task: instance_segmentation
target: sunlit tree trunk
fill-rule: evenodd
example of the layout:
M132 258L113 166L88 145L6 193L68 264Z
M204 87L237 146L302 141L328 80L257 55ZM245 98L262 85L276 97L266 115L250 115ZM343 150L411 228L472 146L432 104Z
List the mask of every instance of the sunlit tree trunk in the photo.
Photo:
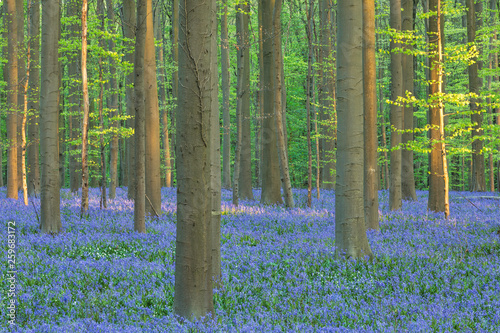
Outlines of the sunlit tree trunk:
M282 204L279 161L277 145L276 124L274 106L275 87L274 83L276 75L274 71L273 31L273 12L275 4L275 0L260 0L262 4L263 54L263 74L264 106L262 130L262 162L261 166L262 182L262 188L261 203L266 204Z
M61 231L60 206L60 189L58 140L59 86L59 72L60 68L58 58L58 49L60 22L60 4L58 0L42 0L42 32L41 55L41 76L43 80L40 93L40 137L41 169L41 204L40 208L41 216L41 231L44 233L56 234Z
M18 155L17 159L18 165L17 169L18 173L18 190L23 190L23 160L22 156L23 152L22 145L22 135L23 113L22 111L24 103L24 89L23 89L27 73L25 60L27 55L24 40L24 0L16 0L16 5L17 35L17 39L18 47L17 51L18 57L17 61L18 63L18 85L17 93L18 91L17 102L18 107L17 120L17 144L18 146L17 151Z
M6 0L7 12L6 19L7 23L8 39L7 87L8 91L7 96L7 105L8 109L7 122L7 138L8 142L7 159L7 198L18 199L18 142L17 138L18 120L18 60L17 27L18 23L16 17L17 10L16 5L16 0Z
M30 11L30 23L29 27L30 41L30 62L31 60L29 75L28 98L28 108L29 112L28 125L28 145L27 149L28 157L28 193L31 197L40 193L39 147L39 131L38 124L39 120L40 76L39 62L40 56L40 0L31 0Z
M363 62L363 75L364 107L364 142L365 146L364 151L364 198L365 222L367 229L379 230L378 203L378 183L379 179L377 167L377 150L378 146L377 131L377 102L375 48L375 3L371 0L363 0L363 39L364 43Z
M136 14L133 0L123 0L123 12L122 19L123 35L127 40L126 44L129 50L134 48L135 31L136 27ZM134 135L127 139L128 159L126 162L128 165L128 198L132 200L135 196L135 135ZM125 76L126 92L126 103L127 115L130 117L127 120L127 127L131 128L135 128L135 110L134 89L133 85L134 81L134 73L131 72ZM134 52L125 53L125 60L131 64L134 63Z
M211 127L212 112L219 112L211 109L215 104L212 100L214 96L214 67L215 48L212 43L216 36L212 36L215 32L213 25L216 24L215 0L181 0L179 11L179 59L178 68L179 84L176 127L177 213L177 219L175 261L174 312L181 317L190 320L198 319L209 314L214 315L213 293L212 246L212 203L211 180L213 167L211 159L212 140Z
M485 166L484 153L482 153L483 144L482 139L474 139L474 137L481 137L484 133L482 126L483 115L479 105L478 106L479 92L482 84L482 80L477 73L482 67L482 62L480 56L472 59L475 62L469 66L469 92L478 96L471 98L470 106L471 112L471 121L473 125L472 138L473 136L472 149L472 168L471 191L486 191L485 172ZM482 5L481 1L476 2L473 0L467 0L467 31L468 43L476 43L476 31L481 29L481 20L480 16L482 11Z
M433 100L433 105L429 108L430 128L430 137L432 148L430 155L430 165L429 188L428 209L437 212L444 212L445 217L449 217L448 176L444 138L444 121L442 95L442 59L441 20L443 17L441 14L441 0L429 0L429 10L432 14L429 19L429 46L430 50L429 61L431 67L429 73L431 83L429 89L430 99Z
M82 188L81 211L81 216L87 213L89 204L88 199L89 174L88 165L88 137L89 115L89 100L87 74L87 22L88 0L82 0L82 14L81 18L82 32L81 68L82 76L82 86L83 108L82 131L82 155L81 159L82 167Z
M401 166L402 158L400 145L402 136L401 131L403 128L403 118L402 107L395 104L398 97L403 95L402 78L402 57L398 50L402 46L393 39L391 39L390 50L391 48L391 77L392 81L391 94L391 98L392 102L390 112L391 133L390 142L391 149L390 156L390 169L389 202L390 210L397 210L401 208L402 204L401 179ZM401 0L390 0L390 27L398 32L401 32Z
M231 126L230 123L230 75L229 68L230 64L229 59L229 43L227 15L228 15L227 0L225 0L222 5L221 26L221 69L222 91L223 97L222 101L223 117L223 168L222 187L227 188L225 189L231 188L230 155L231 150L230 133Z
M362 0L338 0L338 13L337 30L338 34L337 49L337 109L338 113L336 194L335 199L335 235L337 256L348 258L361 258L373 256L366 234L364 207L364 152L363 115L363 76L362 39L363 15Z

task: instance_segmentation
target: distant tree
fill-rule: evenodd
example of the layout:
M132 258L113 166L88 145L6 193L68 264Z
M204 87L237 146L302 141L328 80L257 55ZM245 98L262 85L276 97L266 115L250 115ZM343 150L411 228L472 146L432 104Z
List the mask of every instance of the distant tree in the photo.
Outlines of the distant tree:
M88 200L89 182L88 155L88 138L89 116L89 107L90 109L89 100L88 86L87 71L87 24L88 4L88 0L82 0L81 24L82 32L81 62L82 82L83 113L82 126L82 153L81 158L82 168L82 188L81 211L81 216L87 213L89 204Z
M222 5L221 24L221 77L223 100L222 98L223 120L223 166L222 187L227 189L231 187L230 156L231 147L230 136L230 75L229 68L230 64L229 59L229 51L228 20L228 9L227 0L224 0Z
M306 11L307 14L306 31L308 42L308 66L306 82L306 100L307 134L308 156L308 184L307 207L311 207L312 201L312 157L311 134L311 105L314 100L313 95L314 90L313 83L313 75L312 71L313 57L312 30L313 30L313 9L314 5L313 0L309 0L309 3L305 5L308 7Z
M213 112L220 112L211 108L215 106L213 89L217 86L213 81L215 77L214 70L215 45L213 44L215 31L213 26L216 22L215 0L181 0L179 11L179 56L178 71L179 83L176 127L177 212L175 263L174 313L189 320L199 319L209 314L214 315L213 292L213 266L212 262L213 244L212 214L214 214L211 184L213 166L212 161L212 128Z
M364 207L364 149L363 116L363 76L362 39L363 15L362 0L338 0L337 43L337 97L338 125L337 168L335 206L335 235L337 256L349 258L361 258L373 256L366 234Z
M56 234L61 231L60 206L60 189L58 140L59 90L59 69L60 71L58 50L60 21L60 2L57 0L42 0L42 32L41 55L41 76L43 80L40 93L40 139L41 171L41 231L44 233Z
M403 125L403 120L402 107L395 103L398 97L403 96L402 75L402 55L398 50L401 45L397 42L395 37L392 37L390 46L391 54L391 77L392 81L391 96L392 103L390 112L391 134L390 144L391 148L390 157L390 171L389 202L390 210L397 210L401 208L402 204L401 179L401 165L402 157L400 148ZM397 32L401 32L401 0L390 0L390 26Z
M363 80L364 102L364 192L365 222L367 229L379 230L378 201L378 196L379 178L377 164L377 150L378 146L377 137L377 102L375 50L375 6L374 1L368 0L363 0L363 38L364 44L363 51Z

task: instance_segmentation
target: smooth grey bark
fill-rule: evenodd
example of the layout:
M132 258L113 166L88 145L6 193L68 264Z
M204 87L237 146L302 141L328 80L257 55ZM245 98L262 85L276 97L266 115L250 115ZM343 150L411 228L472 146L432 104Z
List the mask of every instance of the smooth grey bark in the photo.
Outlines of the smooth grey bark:
M60 189L58 140L59 108L59 72L58 49L60 21L60 4L58 0L42 0L41 75L42 81L40 93L40 121L41 185L41 204L40 208L41 218L41 229L42 233L58 234L62 228L60 216Z
M236 7L236 18L235 22L236 26L237 48L237 69L236 118L236 122L237 136L235 153L234 164L233 179L232 204L237 207L239 206L240 189L240 185L242 140L243 136L242 131L242 117L243 101L242 97L245 92L243 84L244 80L244 71L243 50L246 46L243 42L243 15L241 6L238 4Z
M28 195L33 196L40 194L40 180L39 157L39 105L40 71L39 67L40 61L40 0L32 0L30 4L30 25L29 29L30 39L30 65L28 89L28 109L30 113L28 120L28 144L27 148L28 158Z
M212 223L213 205L211 184L213 165L211 160L212 148L211 119L215 119L211 113L219 111L211 108L216 104L213 100L215 87L213 70L215 53L215 48L213 44L216 20L215 0L181 0L179 8L179 21L178 104L176 116L177 221L176 236L174 302L173 306L175 314L189 320L195 320L207 315L214 315L213 292L213 277L212 256L213 246Z
M391 51L391 93L390 120L392 131L391 129L390 145L391 149L390 154L390 168L389 175L390 179L389 190L389 204L390 210L399 210L402 206L401 177L401 166L402 158L400 145L401 141L403 125L403 118L402 107L395 103L398 97L403 96L402 75L402 57L398 50L402 46L393 39L391 39L390 47ZM390 0L390 26L397 31L401 31L401 0Z
M223 117L223 166L222 187L226 189L231 188L230 156L231 149L230 134L231 125L230 122L230 75L229 68L230 64L229 57L229 47L228 24L227 16L228 16L227 0L224 0L222 5L221 26L221 71L222 91L223 97L222 101Z
M377 158L378 139L377 136L377 99L376 78L375 25L375 3L371 0L363 0L363 37L364 45L363 52L363 79L364 101L364 142L365 146L364 151L364 200L365 220L366 228L369 229L379 230L378 195L379 180Z
M337 168L335 206L335 228L336 256L355 259L373 256L366 234L364 207L364 157L363 108L363 67L362 48L363 44L362 27L363 12L362 0L339 0L337 28L338 33L337 54L337 110L338 114L337 149Z

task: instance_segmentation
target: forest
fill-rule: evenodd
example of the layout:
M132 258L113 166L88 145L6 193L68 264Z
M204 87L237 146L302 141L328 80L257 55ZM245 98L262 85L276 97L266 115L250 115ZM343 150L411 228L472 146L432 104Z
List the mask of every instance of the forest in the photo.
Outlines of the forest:
M500 1L492 0L123 0L0 0L0 199L2 288L1 329L13 332L371 332L418 331L497 332L500 328L500 78L499 58Z

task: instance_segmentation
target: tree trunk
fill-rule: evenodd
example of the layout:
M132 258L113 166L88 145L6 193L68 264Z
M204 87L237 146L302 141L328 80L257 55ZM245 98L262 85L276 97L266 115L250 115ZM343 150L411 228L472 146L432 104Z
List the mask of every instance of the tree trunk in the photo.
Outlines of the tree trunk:
M260 0L262 4L262 19L263 41L263 70L264 92L264 105L262 133L262 162L261 166L262 180L262 188L261 203L266 204L282 204L280 174L276 132L276 124L274 108L275 87L274 86L275 75L273 66L274 62L273 41L273 11L276 0Z
M449 215L448 177L444 139L444 125L443 104L442 99L438 97L434 104L429 109L429 118L431 127L430 132L431 148L430 159L429 193L428 204L428 209L437 212L444 212L446 219ZM429 40L430 44L429 48L431 53L429 57L429 62L431 66L429 73L431 83L429 89L430 98L435 95L439 96L442 92L442 57L441 20L443 17L441 14L441 0L429 0L429 10L434 13L429 19Z
M156 75L156 64L154 40L153 17L153 9L152 0L147 0L146 33L144 60L144 74L145 112L145 152L146 170L145 174L147 202L146 209L146 214L152 216L161 213L161 187L160 148L160 125L158 99L158 93Z
M81 159L82 167L82 188L81 211L81 216L87 213L89 204L88 201L89 172L88 167L88 137L89 115L89 97L88 92L87 69L87 24L88 0L82 0L82 16L81 20L82 24L82 39L81 62L82 80L83 108L82 131L82 155Z
M177 216L174 300L174 312L181 317L190 320L195 320L207 315L214 315L213 295L212 246L212 194L210 186L213 167L211 163L212 145L211 126L212 112L219 112L213 109L212 98L215 85L212 81L215 75L213 70L215 51L212 43L214 30L213 26L216 22L215 1L181 0L179 11L179 57L178 70L179 74L177 119L176 124L177 143L176 147L177 189Z
M362 43L363 9L361 0L338 0L338 14L337 71L337 90L338 132L336 192L335 201L335 228L336 256L355 259L360 258L373 257L366 233L364 209L359 209L364 206L364 146L363 123L363 72Z
M472 168L471 191L477 191L481 192L486 191L485 172L485 162L484 155L481 151L483 147L483 143L481 139L474 139L474 137L483 135L484 133L482 126L483 115L478 104L479 96L479 91L482 84L482 80L477 73L482 67L481 56L471 59L475 62L469 66L469 89L470 93L478 97L471 97L470 105L471 113L471 121L473 125L472 138ZM481 17L482 6L481 2L474 4L474 0L467 0L467 31L468 43L476 43L476 31L481 29Z
M137 24L136 31L134 62L134 98L135 120L135 181L134 230L140 233L146 233L145 219L146 209L145 156L145 146L146 142L145 137L145 75L144 75L147 26L146 20L147 10L147 2L151 0L137 0L136 19Z
M312 202L312 157L311 134L311 116L310 118L311 105L314 101L313 94L314 89L313 84L313 75L312 71L313 57L313 48L312 39L313 19L312 17L313 13L313 0L309 0L307 11L306 33L308 41L308 68L306 82L306 100L307 134L308 156L308 179L307 184L308 188L307 201L307 207L311 208Z
M28 185L28 193L31 197L40 193L39 147L39 130L38 126L39 118L39 100L40 96L39 92L40 82L39 62L40 56L40 0L31 0L30 11L30 27L29 31L30 37L29 45L30 51L30 62L31 60L29 75L28 102L29 115L28 122Z
M401 131L403 128L403 120L402 107L394 104L399 96L403 96L402 77L402 56L397 50L402 46L391 38L391 76L392 80L391 97L392 102L390 112L391 134L390 143L391 147L390 158L390 187L389 185L390 197L389 202L390 210L397 210L401 208L402 204L401 177L401 168L402 158L400 145L401 143ZM390 26L398 32L401 31L401 0L391 0L390 11Z
M228 28L227 15L228 11L227 6L227 0L225 0L222 5L223 6L221 18L221 59L222 87L223 99L222 103L223 111L223 172L222 187L226 189L231 188L230 156L231 149L230 134L230 112L229 114L230 106L230 75L229 68L230 64L229 59L229 45Z
M25 60L27 54L24 41L24 0L17 0L16 6L17 34L17 39L18 47L17 51L18 57L17 61L18 63L18 87L17 106L18 104L17 112L17 151L18 155L17 159L18 165L17 169L18 173L18 190L22 190L23 186L22 180L23 169L22 167L23 163L22 154L23 150L21 146L22 144L22 126L23 116L22 107L24 104L24 89L23 89L27 74Z
M111 125L113 131L110 144L110 176L109 199L115 199L116 195L116 188L118 185L118 150L119 140L117 131L118 131L119 122L115 119L118 117L118 90L116 69L116 65L112 57L109 57L110 66L109 67L109 73L110 77L109 79L111 94L108 107L110 110L110 115L113 119ZM111 33L115 33L114 12L113 4L112 0L106 0L107 6L108 29ZM114 52L115 47L115 43L113 39L109 40L108 48L110 52Z
M241 6L243 13L241 13L241 42L240 47L241 55L240 59L242 63L242 79L241 102L241 126L242 136L240 156L239 194L242 199L247 200L253 200L252 181L252 174L251 165L252 161L251 150L251 137L250 90L250 50L249 31L250 7L248 3Z
M363 67L364 115L364 142L365 146L364 151L364 198L365 220L366 228L369 229L379 230L378 201L378 188L377 153L378 144L377 131L377 101L375 49L375 5L373 1L369 0L363 0L363 42L364 40Z
M389 189L389 175L388 158L387 149L386 126L386 121L384 105L385 105L384 101L383 88L382 84L380 84L379 91L379 106L381 117L381 129L382 139L381 143L384 150L383 149L384 156L382 172L383 185L383 189ZM381 80L383 77L383 71L384 73L382 66L379 69L379 79Z
M238 207L240 194L240 181L242 137L243 137L242 130L242 115L243 101L242 96L244 93L243 79L244 73L243 48L247 47L243 43L243 15L241 6L238 4L236 7L236 18L235 22L236 26L237 48L237 91L236 95L237 100L236 111L237 127L237 140L235 152L233 179L233 183L232 202L234 206Z
M402 199L414 201L417 200L415 187L413 150L407 148L408 142L413 141L413 105L407 102L403 107L403 127L405 131L402 135L403 148L401 152L401 156L402 160L401 165L402 172L401 179L401 185ZM412 53L413 47L410 40L407 40L404 45L404 49L410 52L402 54L402 67L403 89L403 94L405 97L408 92L414 95L414 61ZM413 16L413 0L402 0L402 30L409 32L414 29Z
M9 144L7 152L7 198L18 199L18 142L17 138L18 120L18 50L17 35L18 23L16 18L17 8L16 0L6 0L7 11L6 20L7 20L8 42L7 85L8 89L7 96L7 105L8 109L7 120L7 140Z
M275 56L274 60L276 80L275 83L275 107L274 107L276 118L276 124L278 140L278 150L282 176L283 176L283 185L285 201L285 205L290 208L294 207L294 201L289 173L288 158L286 146L286 138L283 130L284 126L282 118L282 93L283 81L281 69L282 61L281 56ZM281 16L282 0L276 0L273 15L274 36L273 41L274 54L277 55L281 54L281 38L277 38L281 33Z
M43 233L57 234L61 231L60 206L59 162L58 141L59 77L58 45L60 22L60 4L58 0L42 0L42 24L41 63L41 76L45 82L41 85L40 98L40 138L41 172L41 229Z

